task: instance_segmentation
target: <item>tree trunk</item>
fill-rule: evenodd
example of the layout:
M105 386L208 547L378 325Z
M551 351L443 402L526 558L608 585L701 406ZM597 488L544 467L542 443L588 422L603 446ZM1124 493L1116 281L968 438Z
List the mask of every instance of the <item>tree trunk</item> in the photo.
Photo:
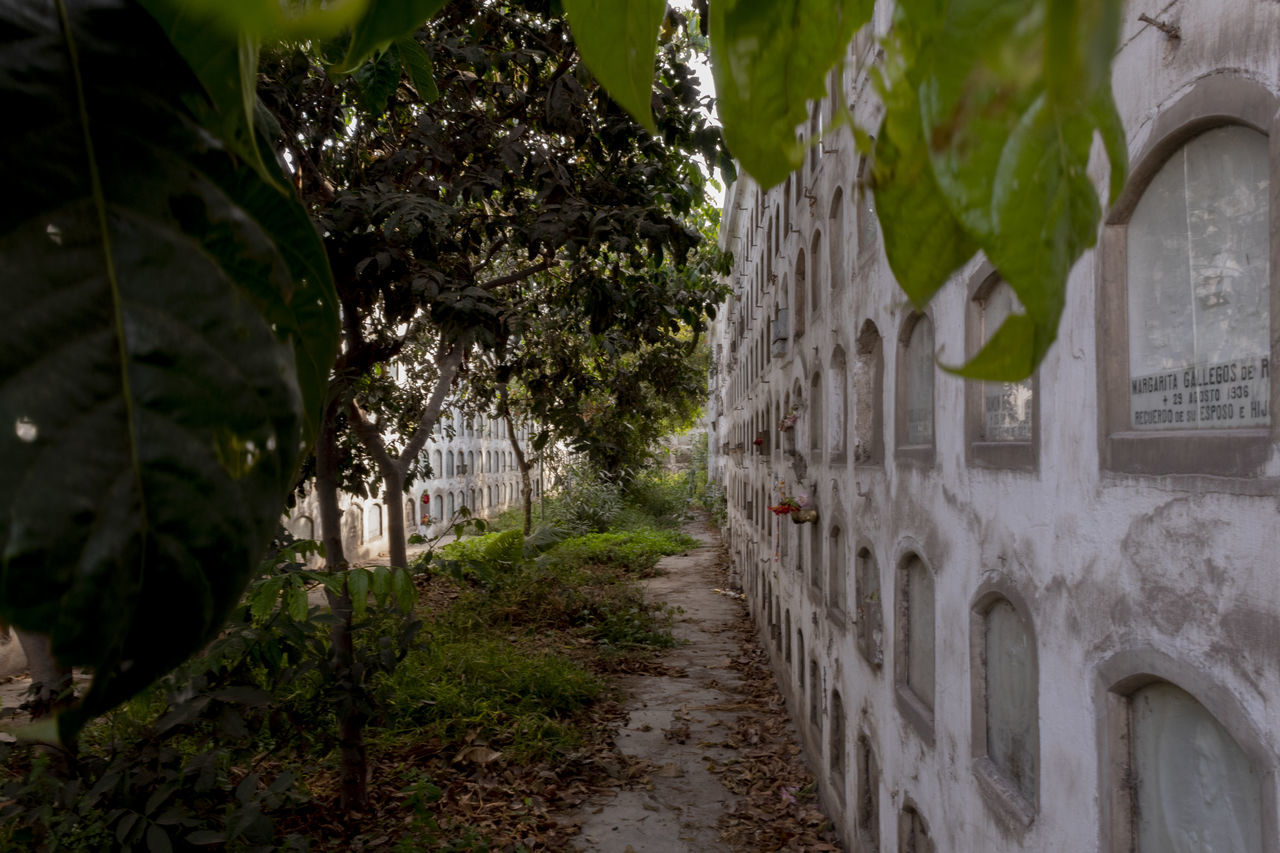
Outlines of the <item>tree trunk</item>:
M353 427L361 442L376 462L383 480L388 511L388 551L390 568L397 569L408 569L407 539L401 502L408 470L413 460L422 450L439 417L445 399L457 374L467 347L459 342L439 363L440 373L421 419L400 455L392 456L388 450L378 425L372 422L358 404L352 401L349 408Z
M340 593L326 587L326 597L335 618L330 631L336 682L344 697L339 714L339 740L341 763L340 808L347 814L364 811L368 804L368 775L367 752L363 736L365 716L360 710L358 694L362 687L355 665L352 629L353 613L352 600L344 581ZM338 493L338 449L335 423L338 403L333 403L327 411L316 445L316 492L328 571L345 571L348 567L343 548L341 515Z
M520 445L515 427L508 408L505 404L506 390L504 385L502 392L504 402L502 416L507 428L508 436L521 478L522 487L523 533L526 537L531 534L532 500L531 479L529 474L530 466Z
M348 405L353 427L362 443L378 462L387 492L389 552L392 568L408 568L403 509L398 506L409 464L423 447L457 373L467 347L458 343L440 363L440 375L421 422L398 459L389 455L377 426L370 422L354 401L345 401L345 395L335 395L326 415L316 447L317 463L316 488L328 565L331 571L345 571L348 567L343 550L338 490L339 451L337 446L336 423L339 406ZM363 674L355 664L352 633L353 605L346 582L340 594L326 588L326 595L335 618L331 632L336 678L343 697L340 709L341 807L345 813L362 812L368 807L368 762L363 730L368 718L363 710Z
M393 569L408 570L407 543L407 535L403 503L405 474L401 474L397 465L394 471L383 470L385 501L388 508L389 566Z

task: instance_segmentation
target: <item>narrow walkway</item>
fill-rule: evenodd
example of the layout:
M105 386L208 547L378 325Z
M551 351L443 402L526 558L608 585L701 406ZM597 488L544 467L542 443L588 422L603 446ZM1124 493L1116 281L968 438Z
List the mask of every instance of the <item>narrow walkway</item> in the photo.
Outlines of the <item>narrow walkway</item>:
M745 683L741 671L750 658L758 665L760 653L749 640L744 603L722 589L728 582L718 535L700 517L684 529L703 543L703 547L659 562L660 575L646 582L648 596L680 608L673 630L680 644L663 659L666 675L634 675L622 680L629 717L616 737L620 753L646 764L648 772L638 786L589 802L571 819L580 825L577 849L605 853L736 853L756 846L743 846L741 835L754 836L762 849L781 849L776 832L757 832L741 825L783 816L754 806L761 796L788 812L787 823L809 823L812 830L824 820L813 808L796 803L791 777L807 772L800 767L794 730L780 713L780 702L769 684ZM782 750L759 750L762 731L777 733L784 742ZM730 845L720 840L724 821L738 825L738 843ZM786 849L840 849L835 846L794 846ZM777 773L779 761L788 765L789 774ZM742 765L758 760L757 773ZM772 716L767 722L759 719L762 711ZM729 778L737 793L725 787Z

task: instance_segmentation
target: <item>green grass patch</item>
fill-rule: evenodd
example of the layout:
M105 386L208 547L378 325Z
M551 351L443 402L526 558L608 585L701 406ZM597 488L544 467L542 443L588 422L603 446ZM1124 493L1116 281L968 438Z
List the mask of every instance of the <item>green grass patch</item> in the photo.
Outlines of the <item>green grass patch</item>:
M473 630L449 636L430 636L389 675L379 676L372 689L378 705L384 711L387 733L393 736L409 727L458 747L472 738L506 754L509 759L521 762L545 760L579 745L582 737L570 723L571 716L598 698L604 686L597 676L564 656L518 647L502 636L484 636Z
M475 630L480 627L546 636L549 632L562 632L573 638L592 641L592 651L609 660L621 654L673 646L670 610L647 601L642 593L617 569L569 565L554 560L524 564L491 587L471 590L459 599L450 616L460 628Z
M565 540L548 552L545 558L569 567L600 565L612 567L641 577L650 576L660 557L679 553L698 547L698 541L680 532L647 527L628 531L585 535Z

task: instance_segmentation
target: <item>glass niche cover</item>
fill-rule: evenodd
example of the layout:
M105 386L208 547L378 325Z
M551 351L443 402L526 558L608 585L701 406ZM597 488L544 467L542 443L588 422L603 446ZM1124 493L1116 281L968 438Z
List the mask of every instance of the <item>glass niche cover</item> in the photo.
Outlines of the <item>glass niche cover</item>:
M1183 146L1156 174L1134 211L1128 227L1127 252L1130 426L1136 430L1160 431L1269 427L1270 307L1268 219L1269 166L1267 136L1246 127L1228 125L1204 133Z

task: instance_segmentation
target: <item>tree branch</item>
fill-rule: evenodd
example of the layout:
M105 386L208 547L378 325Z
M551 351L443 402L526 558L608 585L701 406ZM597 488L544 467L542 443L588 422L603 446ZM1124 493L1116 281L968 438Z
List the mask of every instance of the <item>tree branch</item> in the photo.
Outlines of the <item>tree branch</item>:
M439 364L440 372L419 424L403 450L399 459L402 475L407 469L408 464L422 450L431 431L437 421L445 399L460 368L465 354L470 348L470 342L465 339L454 344L452 348Z
M524 280L538 273L559 265L559 261L552 258L526 269L495 278L477 285L481 289L490 290Z
M398 470L396 462L387 450L378 426L370 421L367 415L354 398L349 403L349 411L353 428L361 441L377 462L381 469L394 471Z
M507 237L502 237L490 250L480 264L476 265L476 270L480 270L486 267L492 261L499 251L507 245L509 241Z

